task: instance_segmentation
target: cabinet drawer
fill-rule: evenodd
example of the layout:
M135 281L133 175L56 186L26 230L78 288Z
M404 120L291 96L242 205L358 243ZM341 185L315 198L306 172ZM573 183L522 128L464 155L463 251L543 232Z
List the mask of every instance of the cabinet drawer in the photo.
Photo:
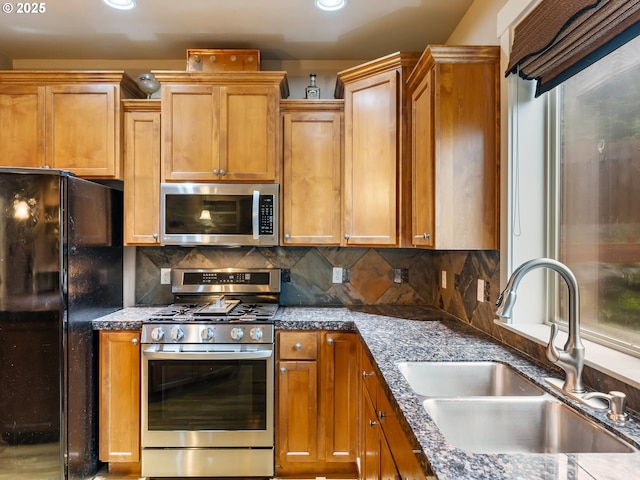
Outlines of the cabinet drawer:
M318 355L318 338L316 332L299 332L279 332L278 339L278 355L280 360L316 360Z

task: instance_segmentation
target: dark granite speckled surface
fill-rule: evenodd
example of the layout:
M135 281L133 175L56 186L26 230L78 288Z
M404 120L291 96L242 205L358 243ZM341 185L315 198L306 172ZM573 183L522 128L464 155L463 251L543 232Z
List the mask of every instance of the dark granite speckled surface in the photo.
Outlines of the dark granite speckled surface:
M277 329L332 330L357 330L367 348L367 353L375 362L381 382L402 425L412 443L423 452L422 463L440 480L486 479L491 480L612 480L638 478L640 470L640 453L616 454L469 454L450 445L421 405L419 397L414 394L396 366L401 361L475 361L486 360L503 362L515 368L554 396L576 408L607 429L614 431L640 447L640 416L630 410L631 420L623 427L615 427L602 412L594 412L549 389L543 379L558 374L494 340L484 333L436 308L425 307L370 305L349 308L287 307L281 310L275 323ZM94 329L139 329L142 321L154 308L132 307L93 321Z

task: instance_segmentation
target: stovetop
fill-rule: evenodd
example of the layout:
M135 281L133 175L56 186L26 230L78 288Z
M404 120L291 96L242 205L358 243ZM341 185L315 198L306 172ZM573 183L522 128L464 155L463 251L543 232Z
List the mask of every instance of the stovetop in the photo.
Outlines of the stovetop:
M242 322L265 323L272 323L279 306L277 303L244 303L239 298L205 303L173 303L155 313L144 321L147 323L183 323L187 322L216 323L238 323Z

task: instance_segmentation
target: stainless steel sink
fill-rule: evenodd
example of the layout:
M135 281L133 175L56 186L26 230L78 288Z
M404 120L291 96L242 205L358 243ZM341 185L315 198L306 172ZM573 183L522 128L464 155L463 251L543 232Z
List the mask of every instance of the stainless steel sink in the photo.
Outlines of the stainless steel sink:
M415 393L424 397L493 396L538 396L544 394L543 390L522 376L510 367L501 363L483 361L485 362L405 362L397 364L399 369Z
M561 402L544 397L514 397L458 398L454 399L432 398L423 401L424 407L448 441L457 448L472 453L630 453L638 451L633 447L601 427L578 414Z

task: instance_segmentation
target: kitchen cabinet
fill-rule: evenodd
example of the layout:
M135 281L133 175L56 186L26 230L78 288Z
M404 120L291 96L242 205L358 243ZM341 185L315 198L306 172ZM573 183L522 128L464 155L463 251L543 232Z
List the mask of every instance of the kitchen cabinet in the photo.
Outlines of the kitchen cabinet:
M156 100L128 100L122 102L124 114L124 239L125 245L159 245L160 211L160 122L160 102Z
M498 249L499 242L499 47L466 47L430 46L425 51L407 81L410 94L412 119L412 244L418 247L441 249Z
M163 181L210 181L275 182L279 180L280 172L279 154L280 150L279 103L281 97L289 96L285 72L227 72L215 73L169 72L153 72L161 84L162 110L161 177Z
M108 71L67 72L63 71L13 71L0 71L0 156L3 165L18 167L42 167L68 170L82 177L113 179L122 179L122 163L120 143L121 121L120 98L133 98L143 96L134 81L122 72Z
M277 363L276 474L280 476L317 475L345 475L350 477L357 475L357 444L358 352L357 338L354 332L312 331L280 331L277 335L278 358Z
M99 460L111 464L109 468L113 465L130 467L133 472L140 471L140 364L141 356L139 331L118 331L100 330L99 335Z
M421 55L415 52L399 52L338 73L336 96L344 99L344 177L343 182L344 224L343 228L345 245L397 247L410 244L407 234L410 223L410 173L409 98L406 92L406 79Z
M342 173L342 129L344 100L281 100L281 108L283 125L283 171L282 194L283 228L283 245L340 245L342 237L341 213L342 203L341 185Z
M376 375L376 371L366 352L366 348L362 346L361 351L362 385L362 392L360 397L362 414L360 435L361 439L361 478L369 480L395 480L399 478L407 480L429 479L417 456L411 443L407 437L380 381Z

